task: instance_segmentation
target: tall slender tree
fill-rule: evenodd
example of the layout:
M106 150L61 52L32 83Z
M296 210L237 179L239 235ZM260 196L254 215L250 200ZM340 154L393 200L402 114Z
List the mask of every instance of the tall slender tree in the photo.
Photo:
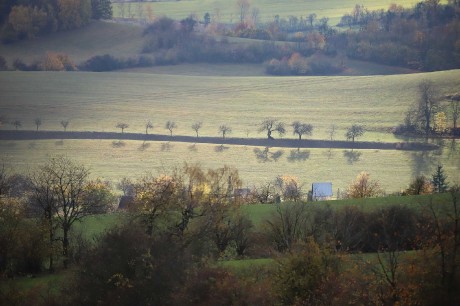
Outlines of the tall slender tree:
M443 167L442 165L438 165L436 170L434 174L432 176L432 180L431 180L434 190L435 193L442 193L447 191L448 189L447 177L444 173Z

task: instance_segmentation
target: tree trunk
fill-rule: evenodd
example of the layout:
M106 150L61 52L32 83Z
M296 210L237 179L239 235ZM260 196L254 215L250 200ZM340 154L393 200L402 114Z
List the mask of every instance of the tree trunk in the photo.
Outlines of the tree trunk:
M52 221L50 218L49 223L49 271L52 272L54 271L53 260L54 262L53 253L54 253L53 251L54 233L53 228Z
M64 262L64 268L67 269L69 260L68 255L69 240L68 239L69 230L68 226L64 225L63 228L63 241L62 239L63 247L63 253L64 259L63 264Z

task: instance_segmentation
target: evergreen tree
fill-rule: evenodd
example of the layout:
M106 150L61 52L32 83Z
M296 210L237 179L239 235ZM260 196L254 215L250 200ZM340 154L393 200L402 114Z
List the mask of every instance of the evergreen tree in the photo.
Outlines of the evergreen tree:
M434 192L436 193L440 193L445 192L448 190L448 184L446 181L447 177L444 173L443 166L438 164L436 172L432 175L432 183L434 188Z

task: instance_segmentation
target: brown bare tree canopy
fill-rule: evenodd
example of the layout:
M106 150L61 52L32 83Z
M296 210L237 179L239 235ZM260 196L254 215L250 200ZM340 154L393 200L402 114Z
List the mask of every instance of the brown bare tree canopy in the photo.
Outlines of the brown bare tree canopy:
M227 134L228 134L232 132L232 131L231 127L230 127L226 125L221 125L219 128L219 133L221 133L224 140L226 135Z
M423 80L418 86L419 97L418 108L418 115L419 119L424 125L425 135L429 135L431 128L431 124L432 118L435 112L439 106L439 102L438 93L434 83L430 80Z
M240 19L240 23L244 23L248 14L250 6L250 4L249 0L237 0L237 6L239 11Z
M154 127L151 121L148 121L145 126L145 133L148 134L148 130L150 129L154 129L152 128Z
M39 126L41 126L42 122L40 118L36 118L34 122L36 126L36 129L38 132Z
M192 125L192 129L196 132L196 136L198 139L199 135L199 130L200 130L202 126L202 122L197 122Z
M348 140L352 140L353 143L356 140L354 139L363 135L365 131L363 126L359 125L352 125L347 131L345 135L347 139Z
M69 248L69 234L73 224L78 221L87 216L101 212L108 203L100 198L101 193L94 191L99 189L98 184L91 184L89 180L89 170L85 167L63 156L52 158L43 166L41 166L32 179L35 203L48 215L47 220L56 219L58 226L62 232L62 248L65 259L64 264L66 267Z
M167 121L165 127L167 129L170 131L170 136L174 135L173 134L173 130L177 128L177 124L173 121Z
M121 129L122 133L124 133L124 129L128 128L129 126L129 125L123 122L121 122L117 124L116 127Z
M301 140L303 135L310 135L312 134L313 126L310 124L302 123L298 121L294 121L291 126L293 127L293 133L294 135L298 135L299 139L300 140Z
M274 139L272 135L272 133L276 131L278 132L280 136L284 135L286 132L285 126L283 122L280 122L276 119L266 119L260 123L259 126L258 132L266 132L267 134L267 138L270 139Z
M63 120L60 122L61 126L63 126L64 130L65 132L68 125L69 125L69 121L67 120Z

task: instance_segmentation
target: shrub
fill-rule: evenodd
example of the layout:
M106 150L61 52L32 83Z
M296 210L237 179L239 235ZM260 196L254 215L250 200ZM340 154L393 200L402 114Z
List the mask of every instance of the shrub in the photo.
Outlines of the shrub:
M3 56L0 56L0 71L4 71L9 69L8 68L6 60Z
M120 69L124 67L122 61L108 54L104 54L106 55L98 55L93 57L89 59L80 66L81 71L82 70L98 72L109 71Z
M67 54L61 53L47 52L41 64L42 68L42 70L47 71L73 71L77 70L77 69L76 65L72 62Z
M170 300L173 289L177 287L184 275L184 271L189 262L184 255L180 242L174 240L171 236L159 234L155 237L147 235L143 226L132 223L110 230L99 240L97 246L89 252L82 260L81 266L74 281L69 284L67 290L71 304L79 305L96 303L100 305L164 305Z

